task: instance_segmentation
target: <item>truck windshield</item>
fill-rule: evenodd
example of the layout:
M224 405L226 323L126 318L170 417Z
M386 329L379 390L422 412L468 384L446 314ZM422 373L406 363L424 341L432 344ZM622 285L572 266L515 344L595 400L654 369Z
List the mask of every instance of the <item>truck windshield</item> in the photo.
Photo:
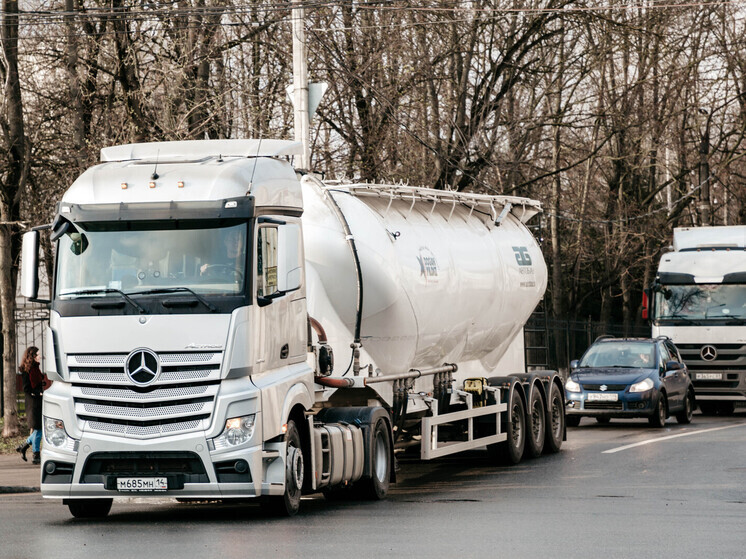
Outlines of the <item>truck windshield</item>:
M699 284L695 285L668 285L660 286L655 294L655 320L660 322L673 321L715 321L719 322L746 319L746 285L716 284Z
M190 224L174 221L154 223L147 222L75 224L75 231L63 235L59 240L56 281L56 294L62 299L86 296L104 296L114 289L129 295L167 288L187 288L195 293L210 295L233 295L243 293L247 258L246 247L247 225L243 223L207 225L203 222Z

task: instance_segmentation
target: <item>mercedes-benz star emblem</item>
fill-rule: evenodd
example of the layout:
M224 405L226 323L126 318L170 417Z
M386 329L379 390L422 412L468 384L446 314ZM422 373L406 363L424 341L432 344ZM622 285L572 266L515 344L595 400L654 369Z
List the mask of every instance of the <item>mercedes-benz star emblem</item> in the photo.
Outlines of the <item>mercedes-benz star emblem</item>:
M707 345L702 347L700 354L702 359L706 361L712 361L716 359L717 355L717 351L715 347L711 345Z
M160 363L156 354L151 350L144 348L140 348L131 352L127 358L125 364L125 371L130 380L135 384L139 386L146 386L152 383L157 379L160 372Z

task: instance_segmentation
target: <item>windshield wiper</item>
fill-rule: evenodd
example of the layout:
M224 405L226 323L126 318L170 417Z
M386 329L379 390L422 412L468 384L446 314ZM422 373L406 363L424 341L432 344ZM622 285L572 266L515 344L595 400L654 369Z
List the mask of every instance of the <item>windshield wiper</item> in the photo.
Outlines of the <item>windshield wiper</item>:
M699 324L698 320L693 319L688 317L677 314L671 315L663 315L656 318L659 320L678 320L683 321L687 323L694 324Z
M181 287L160 288L156 288L135 292L131 292L132 295L140 295L161 294L166 293L187 292L194 296L197 300L205 306L212 312L216 312L218 309L203 297L188 287L180 286Z
M122 296L125 300L138 309L140 313L146 313L145 309L137 303L121 290L113 288L99 288L97 289L88 289L79 291L75 291L63 294L65 296L71 295L75 296L80 295L87 295L110 294L114 293Z

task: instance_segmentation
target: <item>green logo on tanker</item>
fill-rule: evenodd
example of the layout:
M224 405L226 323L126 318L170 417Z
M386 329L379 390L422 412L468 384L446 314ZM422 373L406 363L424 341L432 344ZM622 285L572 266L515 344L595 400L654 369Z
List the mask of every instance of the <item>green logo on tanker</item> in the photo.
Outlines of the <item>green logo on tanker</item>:
M516 247L512 247L515 254L516 260L519 266L532 266L532 260L529 253L528 248L524 246L520 246Z

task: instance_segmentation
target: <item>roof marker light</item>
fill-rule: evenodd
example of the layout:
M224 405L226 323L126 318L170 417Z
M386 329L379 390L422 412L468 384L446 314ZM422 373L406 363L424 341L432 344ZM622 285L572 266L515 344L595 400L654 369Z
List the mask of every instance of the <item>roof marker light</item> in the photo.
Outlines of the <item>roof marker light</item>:
M149 188L151 188L151 189L156 187L156 183L154 181L150 181L152 182L149 182Z
M178 181L177 183L177 187L180 188L184 188L184 182L182 181Z
M128 184L126 182L122 182L120 186L121 186L121 190L122 188L123 190L128 188Z

